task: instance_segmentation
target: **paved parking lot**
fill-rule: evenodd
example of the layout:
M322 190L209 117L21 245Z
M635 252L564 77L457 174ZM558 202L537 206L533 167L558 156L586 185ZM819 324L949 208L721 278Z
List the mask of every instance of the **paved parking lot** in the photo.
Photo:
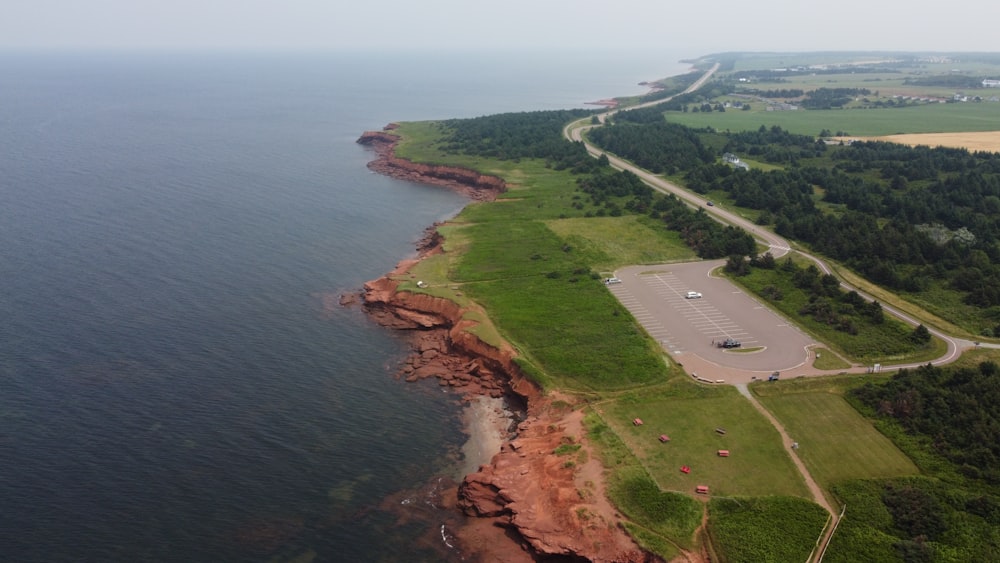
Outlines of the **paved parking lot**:
M736 370L745 372L743 381L775 371L784 371L803 366L809 357L808 346L816 343L804 333L726 279L711 276L711 271L722 266L724 261L626 267L615 273L622 282L606 286L632 314L651 336L676 358L696 356L705 370L715 366L731 375ZM733 349L718 348L716 344L727 339L739 340L743 346ZM686 298L688 291L701 292L702 298ZM715 374L705 373L700 375L715 380Z

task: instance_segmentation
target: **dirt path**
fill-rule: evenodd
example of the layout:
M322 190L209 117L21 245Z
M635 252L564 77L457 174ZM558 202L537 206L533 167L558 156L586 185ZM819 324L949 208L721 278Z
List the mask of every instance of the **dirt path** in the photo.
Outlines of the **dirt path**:
M816 503L825 509L830 516L831 520L824 530L823 536L814 552L817 558L820 558L831 538L839 519L838 513L833 508L827 500L822 489L816 482L795 451L794 444L781 424L750 392L746 384L741 383L735 386L761 414L766 417L779 433L790 457L804 479Z

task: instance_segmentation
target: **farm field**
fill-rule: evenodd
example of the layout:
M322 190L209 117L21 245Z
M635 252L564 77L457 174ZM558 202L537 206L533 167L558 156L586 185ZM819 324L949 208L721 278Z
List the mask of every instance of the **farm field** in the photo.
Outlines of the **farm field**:
M755 130L762 126L778 126L793 133L816 136L824 129L835 132L840 131L851 137L869 137L902 134L960 132L983 132L1000 130L1000 102L983 102L956 104L934 104L901 108L875 109L848 109L777 111L764 111L762 107L750 111L702 112L665 112L667 121L691 127L712 127L721 131Z
M975 132L933 133L892 135L876 137L873 139L915 146L923 145L933 147L941 146L955 148L963 148L973 151L979 151L1000 152L1000 130L995 131Z
M786 429L791 437L800 444L798 454L818 482L828 491L832 484L853 479L873 479L917 475L919 471L912 461L839 395L827 392L778 394L760 397L760 401L770 410Z
M638 400L631 398L610 401L599 406L602 417L640 461L662 489L692 493L696 485L707 485L713 495L759 496L776 495L796 496L811 499L808 489L783 448L778 432L752 405L733 388L712 388L710 396L696 398L688 396L663 397ZM669 436L670 442L661 443L658 438L662 433ZM730 457L719 457L719 449L729 450ZM640 426L634 426L632 420L639 417L644 423ZM687 465L691 470L689 474L682 473L681 467ZM716 432L716 428L726 429L725 435Z

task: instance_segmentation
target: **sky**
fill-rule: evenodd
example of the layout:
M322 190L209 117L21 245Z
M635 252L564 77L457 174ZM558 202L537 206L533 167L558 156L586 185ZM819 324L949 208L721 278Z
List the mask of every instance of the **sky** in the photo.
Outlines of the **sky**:
M429 50L520 49L608 50L659 49L696 54L732 51L890 50L895 51L1000 51L996 19L1000 12L993 0L968 0L958 3L924 3L896 0L839 0L812 2L715 0L710 2L658 0L382 0L3 0L0 4L0 49L73 49L376 50L413 49Z

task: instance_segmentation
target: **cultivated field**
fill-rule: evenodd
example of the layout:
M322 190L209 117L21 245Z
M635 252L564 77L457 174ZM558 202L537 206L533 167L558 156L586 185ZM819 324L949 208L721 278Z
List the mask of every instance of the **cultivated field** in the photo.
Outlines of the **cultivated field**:
M933 147L941 146L955 148L963 148L972 151L1000 152L1000 130L996 131L976 132L931 133L923 134L906 134L875 137L874 140L879 140L904 144L912 146L923 145Z
M844 109L780 111L763 111L763 103L751 104L755 109L751 111L701 112L695 113L665 112L666 120L691 127L712 127L721 131L757 130L762 125L767 127L776 126L796 134L818 136L823 129L833 132L842 131L853 138L860 136L867 137L904 134L955 132L995 132L1000 130L1000 102L933 104L901 108L881 109Z

